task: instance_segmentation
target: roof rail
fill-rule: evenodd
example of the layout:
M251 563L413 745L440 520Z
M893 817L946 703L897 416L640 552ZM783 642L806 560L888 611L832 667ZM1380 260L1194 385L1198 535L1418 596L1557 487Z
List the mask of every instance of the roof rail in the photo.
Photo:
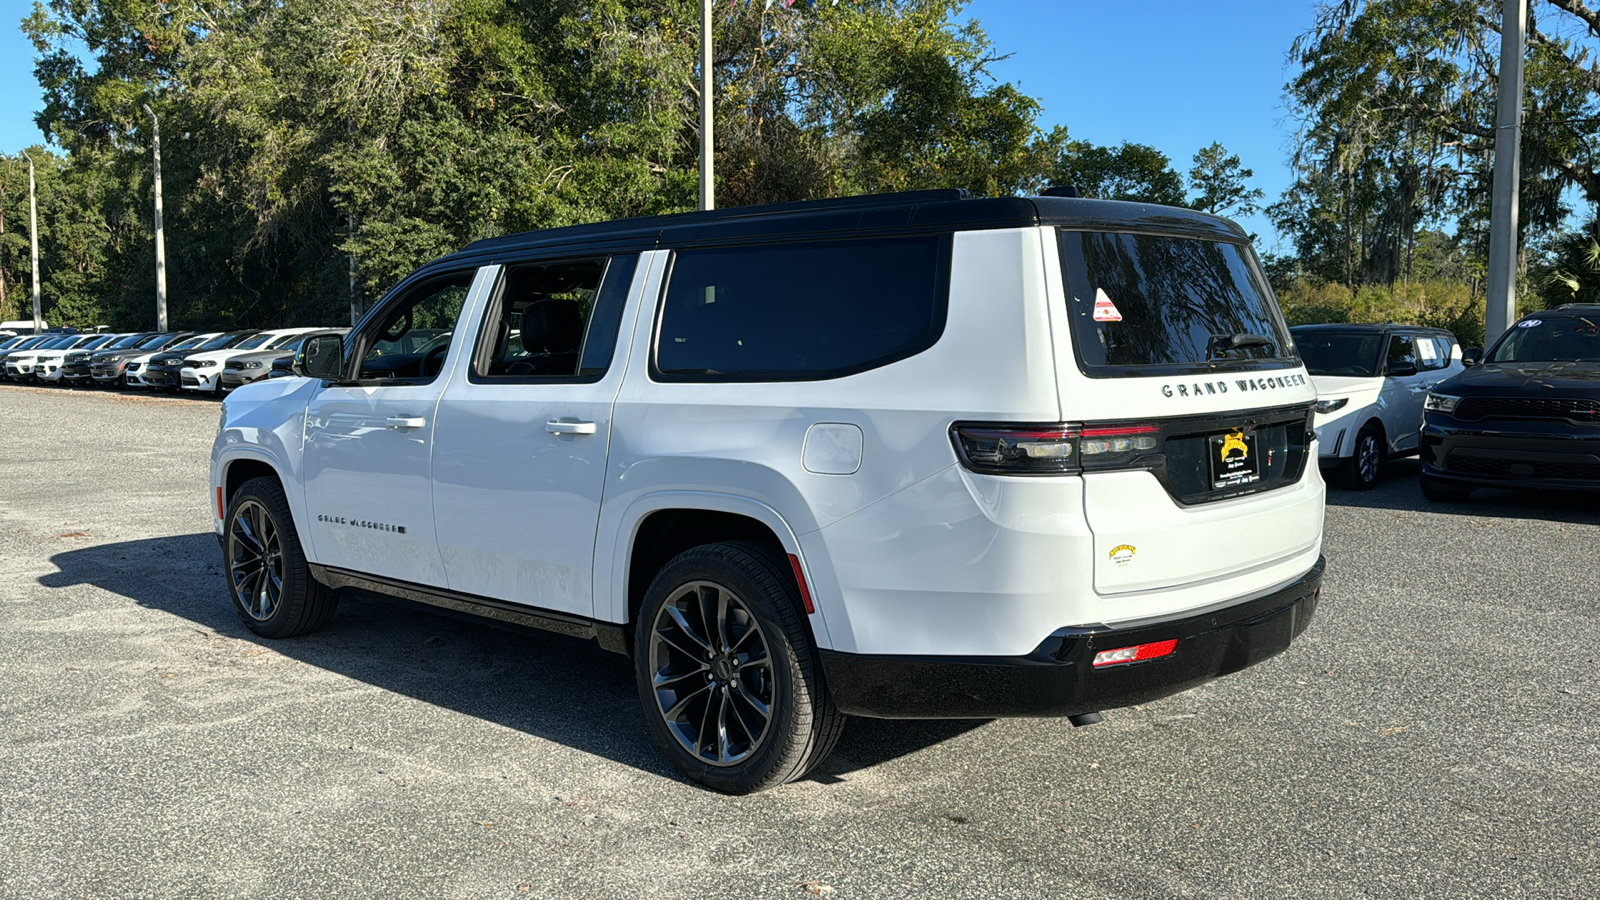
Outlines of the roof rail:
M1595 309L1600 308L1600 303L1567 303L1559 305L1556 309L1564 310L1567 309Z

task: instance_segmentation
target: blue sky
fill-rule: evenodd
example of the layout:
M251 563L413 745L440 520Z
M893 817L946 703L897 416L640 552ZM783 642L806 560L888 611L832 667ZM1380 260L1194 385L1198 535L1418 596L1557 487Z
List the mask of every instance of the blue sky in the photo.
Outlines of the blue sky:
M1288 144L1294 125L1286 119L1280 93L1288 78L1284 57L1292 40L1311 26L1315 12L1311 0L1225 0L1201 4L1192 0L1145 0L1135 3L1076 0L972 0L965 14L982 22L999 53L1011 56L991 66L993 74L1041 100L1045 128L1064 123L1075 138L1113 145L1126 141L1149 144L1167 153L1180 173L1187 173L1194 152L1216 140L1241 157L1271 202L1289 185ZM31 0L0 0L0 152L11 153L43 139L32 122L43 102L32 76L33 49L17 26L32 7ZM1241 221L1247 229L1260 235L1263 250L1275 249L1276 236L1264 216Z

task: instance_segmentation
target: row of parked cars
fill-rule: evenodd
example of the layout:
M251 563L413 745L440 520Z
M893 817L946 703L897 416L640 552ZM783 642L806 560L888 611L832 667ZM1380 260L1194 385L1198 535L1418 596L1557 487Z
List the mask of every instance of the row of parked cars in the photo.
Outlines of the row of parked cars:
M1294 343L1318 392L1314 418L1321 465L1341 487L1359 490L1373 487L1386 460L1418 454L1421 460L1420 489L1430 501L1462 501L1480 487L1527 488L1555 491L1600 489L1600 304L1572 304L1524 316L1487 350L1460 347L1449 331L1412 326L1332 324L1292 328Z
M349 329L297 328L200 333L186 332L99 334L50 333L13 337L0 341L0 371L5 379L15 382L156 389L217 395L262 378L288 376L293 356L309 336L343 334Z

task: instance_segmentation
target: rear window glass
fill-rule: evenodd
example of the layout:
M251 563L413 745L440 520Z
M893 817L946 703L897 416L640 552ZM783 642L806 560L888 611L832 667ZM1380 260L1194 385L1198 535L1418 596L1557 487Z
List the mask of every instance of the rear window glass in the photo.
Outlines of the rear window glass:
M1061 230L1060 245L1076 349L1085 372L1092 376L1150 374L1212 368L1219 363L1295 359L1295 352L1269 293L1263 287L1239 244L1173 236Z
M943 327L947 254L938 235L878 239L678 250L676 254L659 326L656 353L656 373L671 379L741 380L809 380L846 375L903 358L932 345Z

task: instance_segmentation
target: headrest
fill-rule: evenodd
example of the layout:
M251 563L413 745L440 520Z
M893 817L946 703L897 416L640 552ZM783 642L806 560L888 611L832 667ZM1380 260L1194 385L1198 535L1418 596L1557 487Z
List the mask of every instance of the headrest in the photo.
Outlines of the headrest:
M520 340L525 351L531 353L563 354L576 352L583 339L583 323L579 302L575 300L547 299L534 302L525 308L522 314Z

